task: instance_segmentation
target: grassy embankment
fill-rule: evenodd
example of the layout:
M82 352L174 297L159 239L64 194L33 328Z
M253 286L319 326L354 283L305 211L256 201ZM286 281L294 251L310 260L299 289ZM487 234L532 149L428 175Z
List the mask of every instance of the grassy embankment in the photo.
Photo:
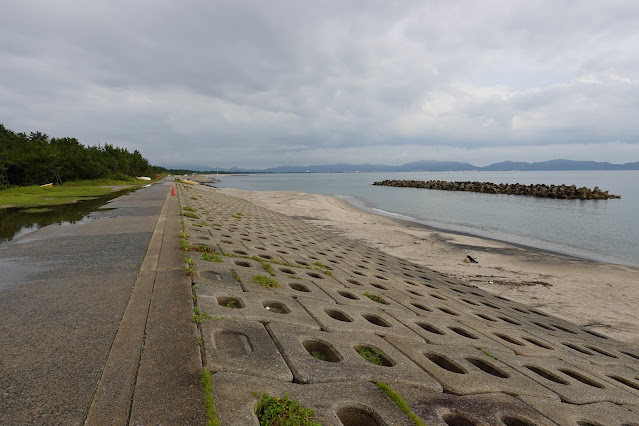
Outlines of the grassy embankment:
M102 179L68 182L63 185L55 185L51 187L28 186L24 187L14 187L0 190L0 208L11 207L27 207L51 205L65 204L98 196L107 194L111 192L129 187L142 186L159 180L155 179L151 182L132 178L127 180Z

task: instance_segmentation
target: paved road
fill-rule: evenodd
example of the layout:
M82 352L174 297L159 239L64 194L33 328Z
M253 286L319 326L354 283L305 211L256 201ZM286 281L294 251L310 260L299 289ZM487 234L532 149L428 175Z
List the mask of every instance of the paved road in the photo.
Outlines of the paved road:
M171 188L171 181L165 181L115 199L107 206L115 209L93 213L90 220L76 225L46 227L0 246L0 424L84 424L94 398L100 381L104 382L108 371L117 371L118 359L109 358L117 335L127 334L120 329L126 309L135 312L136 306L131 305L139 279L138 275L161 217L176 197L167 198ZM141 355L142 341L131 350L120 351L137 365ZM149 327L149 315L153 310L150 291L146 299L142 330ZM117 421L102 418L105 422L121 423L130 421L131 413L126 413ZM155 247L156 260L162 247L162 229ZM181 303L181 321L188 316L188 305ZM101 411L94 410L93 421L100 421ZM173 229L179 220L173 205ZM151 290L155 282L156 271L151 271ZM173 273L180 266L179 261L173 265ZM196 380L190 391L198 391ZM127 408L137 406L132 402L126 402ZM112 370L104 370L110 361ZM146 371L142 362L139 372ZM197 379L189 376L190 383Z

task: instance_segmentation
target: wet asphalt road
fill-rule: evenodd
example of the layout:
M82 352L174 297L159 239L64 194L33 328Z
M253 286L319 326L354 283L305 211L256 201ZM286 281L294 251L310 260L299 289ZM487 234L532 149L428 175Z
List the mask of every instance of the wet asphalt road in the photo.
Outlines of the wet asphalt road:
M51 225L0 246L0 424L81 424L85 418L135 282L171 183L167 180L113 200L106 206L115 209L93 213L90 219L74 225Z

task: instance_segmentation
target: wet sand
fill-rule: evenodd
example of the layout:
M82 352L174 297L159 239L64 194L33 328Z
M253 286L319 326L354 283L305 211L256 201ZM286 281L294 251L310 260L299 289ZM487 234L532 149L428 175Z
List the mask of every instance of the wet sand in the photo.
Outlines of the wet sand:
M223 193L242 198L261 206L291 216L296 216L354 239L358 239L384 252L463 280L490 292L530 306L622 341L638 344L639 338L639 268L591 261L541 251L488 239L452 233L363 211L342 199L326 196L293 192L263 192L232 189L219 189ZM474 257L479 263L465 263L466 256Z

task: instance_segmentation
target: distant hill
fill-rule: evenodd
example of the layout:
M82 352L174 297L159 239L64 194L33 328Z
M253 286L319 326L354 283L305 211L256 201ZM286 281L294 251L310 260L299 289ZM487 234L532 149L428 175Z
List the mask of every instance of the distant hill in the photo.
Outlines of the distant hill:
M285 166L263 169L221 168L209 168L205 169L230 173L342 173L365 172L390 172L445 171L576 171L599 170L639 170L639 162L616 164L606 162L584 161L577 161L560 159L530 163L507 161L495 163L484 167L479 167L468 163L449 161L422 161L407 163L399 166L372 164L363 164L357 165L342 163L326 165L296 166Z
M584 170L639 170L639 162L620 164L614 164L606 162L584 161L576 161L560 159L538 162L531 163L506 161L492 164L481 168L481 170L490 171L561 171Z

